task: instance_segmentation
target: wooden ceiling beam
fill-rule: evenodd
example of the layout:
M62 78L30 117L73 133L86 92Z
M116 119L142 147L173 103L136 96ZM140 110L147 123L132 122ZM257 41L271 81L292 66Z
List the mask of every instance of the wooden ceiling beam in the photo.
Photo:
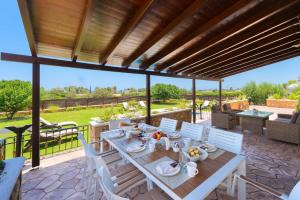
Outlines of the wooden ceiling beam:
M96 5L96 0L87 0L85 11L82 18L81 24L78 30L76 38L74 47L71 54L71 59L74 61L78 60L77 59L87 34L89 24L91 20L93 12L94 12Z
M275 47L290 41L293 40L297 39L298 36L299 38L298 25L294 25L296 26L289 27L269 36L257 41L254 41L250 42L250 44L242 46L242 48L237 48L230 52L229 54L225 53L224 56L219 56L218 58L210 60L210 62L208 62L201 64L195 66L192 70L188 70L184 72L184 74L197 73L208 71L211 69L216 69L216 66L223 66L232 61L244 59L246 57L256 53L261 53L262 51L266 51L275 46Z
M245 67L249 67L253 66L258 65L265 62L275 60L279 57L287 56L296 52L299 52L300 50L292 47L287 47L289 48L278 50L280 51L275 52L265 55L265 56L250 60L239 64L233 65L223 69L216 72L212 73L209 74L209 77L216 77L222 74L225 74L230 72L233 71L245 68Z
M29 45L29 46L32 56L37 56L37 48L35 40L35 37L32 24L31 22L31 18L30 14L27 0L17 0L21 16L25 30L25 31Z
M99 63L103 64L105 62L113 55L117 48L128 36L134 29L138 24L144 17L147 12L155 1L153 0L145 0L145 2L134 14L129 20L122 25L120 29L111 41L105 51L105 52L100 54Z
M193 73L197 75L197 74L205 76L206 74L210 74L216 72L222 71L224 69L229 66L238 66L240 63L245 64L245 62L249 62L253 60L251 59L257 59L262 58L269 55L283 50L292 48L292 45L296 43L299 40L295 39L293 40L289 40L285 42L282 41L282 44L278 45L266 46L266 47L262 49L258 49L254 54L247 56L241 59L237 59L232 62L229 62L223 65L218 65L218 66L214 68L210 68L209 70L195 73Z
M210 31L216 26L222 22L224 22L228 17L236 15L237 12L240 13L242 7L244 12L245 11L253 7L258 4L259 1L253 1L241 0L236 3L224 11L220 14L214 17L202 26L195 30L186 34L181 35L179 38L176 38L167 44L167 45L154 55L148 59L142 62L140 68L142 69L146 69L153 64L174 51L180 47L187 44L188 43L192 43L194 42ZM154 70L160 71L164 68L161 66L157 66Z
M23 63L38 63L44 65L54 66L59 67L65 67L81 69L95 70L102 71L118 72L123 73L140 74L144 74L144 75L148 74L150 75L167 77L180 78L191 79L195 78L201 80L205 80L218 81L218 79L211 79L207 77L198 76L198 77L182 75L175 75L164 73L134 69L127 69L120 67L105 65L80 62L76 62L58 59L46 58L30 56L15 54L1 52L1 60L6 61L18 62Z
M156 32L148 39L139 46L129 57L125 59L121 66L123 66L128 68L130 64L138 58L149 49L153 46L176 27L180 24L187 18L191 16L202 7L202 6L205 1L203 0L196 0L191 4L184 10L175 18L162 30L158 32Z
M218 66L218 68L202 73L195 73L195 75L199 75L206 76L207 74L211 75L212 74L221 73L227 70L229 70L233 68L237 68L243 65L245 65L254 61L263 59L270 56L275 55L284 51L293 49L292 45L296 43L295 42L298 40L293 40L295 41L290 41L283 45L276 47L272 48L268 51L264 51L263 53L259 53L255 55L250 56L242 60L238 60L236 61L223 66Z
M182 62L195 56L225 41L234 36L236 36L250 28L260 23L264 23L265 20L273 16L274 16L273 20L282 20L278 23L297 17L300 13L299 12L300 1L298 0L295 1L291 0L279 0L277 1L267 1L263 2L264 4L264 8L259 10L259 6L254 14L247 18L242 20L238 23L227 30L217 35L208 36L197 42L192 46L188 49L184 50L171 58L160 64L162 67L160 68L167 68L179 62ZM269 5L272 4L272 6ZM235 41L241 41L237 40Z
M296 17L287 21L280 23L276 26L271 23L259 23L259 26L256 26L238 35L238 37L233 37L226 41L212 47L192 57L174 65L169 68L167 72L172 73L187 72L196 68L198 64L203 64L209 62L209 61L225 55L230 53L236 49L241 48L251 43L256 42L272 35L293 25L297 24ZM254 30L257 30L254 36L253 34ZM271 19L270 17L268 21Z
M211 78L221 79L230 76L245 72L251 70L255 69L272 64L279 62L296 57L300 56L300 51L296 51L293 53L281 56L279 56L275 59L266 61L259 63L253 64L248 66L244 66L243 68L236 69L229 72Z

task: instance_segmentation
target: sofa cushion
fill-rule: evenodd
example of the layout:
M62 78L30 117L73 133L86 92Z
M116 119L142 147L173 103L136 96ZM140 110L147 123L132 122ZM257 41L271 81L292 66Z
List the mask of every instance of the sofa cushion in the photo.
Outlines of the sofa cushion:
M212 111L212 113L217 113L221 112L220 109L221 108L217 105L213 105L211 109Z
M282 118L277 118L274 120L273 121L279 122L288 123L286 124L290 123L290 119Z

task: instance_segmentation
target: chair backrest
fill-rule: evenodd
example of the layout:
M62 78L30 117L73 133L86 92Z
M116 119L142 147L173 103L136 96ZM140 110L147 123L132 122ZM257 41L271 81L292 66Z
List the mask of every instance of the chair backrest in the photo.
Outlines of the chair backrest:
M234 133L229 131L222 130L214 128L211 128L209 132L208 141L208 143L215 145L218 148L228 151L238 154L242 153L241 152L242 145L243 139L243 135L238 133Z
M145 101L139 101L139 105L142 107L146 107L145 103L143 102Z
M291 192L288 198L288 200L299 200L300 198L300 181L298 181L298 182L294 187Z
M160 124L159 128L162 130L167 132L171 132L176 131L177 121L177 120L166 118L162 118Z
M209 105L210 101L209 100L205 100L202 106L203 107L207 107Z
M102 167L101 162L100 164L96 156L94 156L93 159L96 169L97 177L99 184L105 195L106 199L113 200L129 200L126 198L120 197L115 194L115 189L114 184L111 178L111 176L108 170L107 169Z
M181 128L180 132L182 136L190 138L197 141L201 141L202 140L202 136L203 130L204 129L203 125L190 123L186 122L183 122Z
M124 108L125 109L129 109L129 107L128 102L124 102L122 103Z
M53 124L41 117L40 118L40 123L44 124L45 125L49 126L53 125Z
M131 120L128 118L123 118L125 119L121 119L113 120L109 121L109 130L112 130L120 128L120 123L122 122L127 123L131 123Z

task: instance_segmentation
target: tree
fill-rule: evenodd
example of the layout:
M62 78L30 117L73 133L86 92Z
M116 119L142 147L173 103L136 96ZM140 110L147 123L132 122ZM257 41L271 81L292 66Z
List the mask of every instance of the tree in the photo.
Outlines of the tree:
M94 97L112 97L116 90L116 88L115 87L111 87L103 88L96 87L94 93Z
M6 116L8 119L12 119L16 112L17 112L29 106L31 101L32 89L31 83L26 81L16 80L3 80L1 81L0 82L0 112L5 112Z
M155 84L151 89L152 96L157 100L163 100L161 101L166 102L167 99L179 99L181 94L180 91L180 90L177 86L169 84Z

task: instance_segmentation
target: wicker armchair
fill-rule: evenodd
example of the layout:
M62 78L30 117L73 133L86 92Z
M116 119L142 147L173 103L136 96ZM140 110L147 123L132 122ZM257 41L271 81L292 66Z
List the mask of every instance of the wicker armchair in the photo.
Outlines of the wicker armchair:
M229 129L227 130L235 128L236 124L236 118L234 114L222 112L216 108L212 108L211 116L211 120L212 126L214 126L218 128Z
M272 139L286 142L293 143L300 145L300 117L299 115L295 123L291 123L292 115L282 114L278 114L278 118L274 120L267 120L266 123L266 134L269 139Z

